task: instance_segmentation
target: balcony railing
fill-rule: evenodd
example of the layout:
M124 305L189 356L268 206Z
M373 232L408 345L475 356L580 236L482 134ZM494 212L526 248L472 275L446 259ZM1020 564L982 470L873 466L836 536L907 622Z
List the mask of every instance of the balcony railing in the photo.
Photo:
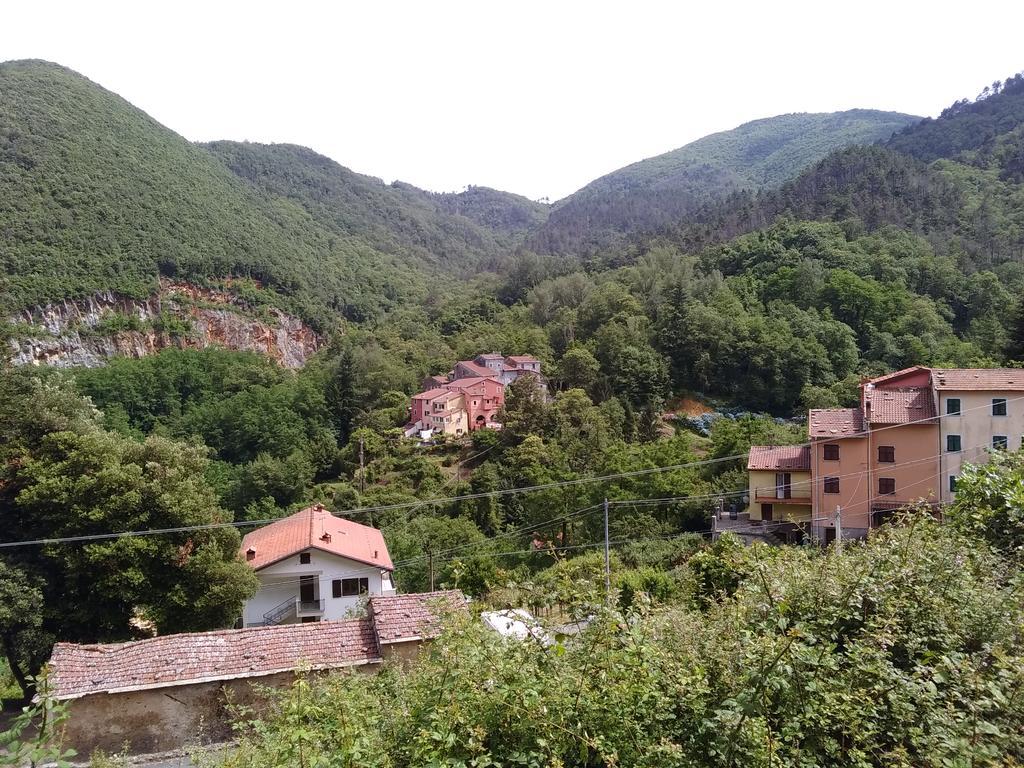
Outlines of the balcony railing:
M309 615L322 614L325 609L325 599L304 600L296 599L296 611L297 615Z
M811 505L810 488L791 485L781 485L755 488L755 502L761 503L802 504Z
M307 601L293 596L288 598L263 614L263 624L267 626L279 624L293 617L311 616L322 615L325 609L325 599L318 599Z

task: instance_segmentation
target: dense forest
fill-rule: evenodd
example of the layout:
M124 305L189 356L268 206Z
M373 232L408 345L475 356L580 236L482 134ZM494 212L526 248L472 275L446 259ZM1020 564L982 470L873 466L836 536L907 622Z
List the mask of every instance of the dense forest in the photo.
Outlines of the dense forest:
M888 139L895 132L920 119L906 114L859 109L836 113L783 115L749 122L729 131L714 134L662 155L649 158L597 179L553 206L549 219L530 239L536 249L566 254L584 255L617 249L639 236L643 237L679 222L703 206L721 201L736 192L775 188L836 149Z

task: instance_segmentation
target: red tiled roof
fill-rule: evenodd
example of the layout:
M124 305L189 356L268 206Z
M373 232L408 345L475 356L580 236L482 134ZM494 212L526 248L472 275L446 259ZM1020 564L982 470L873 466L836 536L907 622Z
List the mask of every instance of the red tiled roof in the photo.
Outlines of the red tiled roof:
M980 369L932 369L933 386L939 390L1024 390L1024 369L1000 368Z
M496 375L495 371L485 366L478 364L473 361L460 361L456 364L456 368L460 365L474 374L479 377L491 377Z
M282 559L310 548L315 548L345 558L390 570L394 569L383 536L378 529L356 523L333 515L321 505L315 505L249 533L242 539L241 554L253 569L258 570ZM255 550L255 557L250 560L245 555L249 549Z
M799 470L810 471L810 446L751 446L748 456L747 470Z
M432 400L444 395L449 394L450 390L443 386L435 388L414 395L412 399Z
M930 389L920 388L908 388L904 389L881 389L865 390L864 397L866 408L869 408L869 420L871 424L883 424L888 425L912 423L926 420L936 416L934 400Z
M472 377L455 380L449 383L446 386L449 390L460 391L476 386L488 381L494 381L494 379L489 377Z
M441 620L445 614L465 608L466 598L460 590L449 590L429 593L375 597L371 599L370 606L380 642L385 643L436 637L440 630Z
M112 693L200 683L207 681L257 677L304 668L321 670L381 662L380 645L419 639L432 639L440 633L442 617L449 611L464 610L467 601L460 590L393 596L374 596L369 599L368 616L351 620L302 623L198 633L175 634L126 643L85 645L57 643L48 664L50 689L56 699L69 699L96 693Z
M535 362L539 362L539 360L533 356L523 355L512 355L514 356L509 356L505 359L512 361L516 363Z
M505 359L503 355L499 353L483 353L485 354L478 355L477 359L492 360L500 360Z
M235 678L257 677L299 668L326 669L380 662L380 653L372 621L367 618L351 620L293 624L199 633L169 635L127 643L87 645L56 643L49 664L51 689L55 698L66 699L101 692L112 693Z
M864 431L863 415L860 409L840 408L842 409L813 409L809 411L808 426L809 436L813 438L820 437L839 437L856 435Z
M900 378L912 373L920 371L927 371L931 370L924 366L916 365L893 372L869 379L868 381L873 384L882 384L893 379Z

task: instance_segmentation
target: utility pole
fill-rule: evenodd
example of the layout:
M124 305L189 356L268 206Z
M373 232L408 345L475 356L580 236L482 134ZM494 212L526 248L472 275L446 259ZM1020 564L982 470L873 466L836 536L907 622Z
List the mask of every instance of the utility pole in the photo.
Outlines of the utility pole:
M365 493L365 479L364 456L364 439L361 437L359 441L359 454L360 476L360 494Z
M836 535L835 542L837 551L842 549L842 522L841 515L842 513L841 506L837 505L835 511L835 527Z
M433 555L433 551L429 549L428 554L429 571L430 585L430 590L431 592L435 591L435 579L434 574Z
M606 602L610 602L610 561L609 538L609 503L606 497L603 504L604 524L604 546L605 570Z

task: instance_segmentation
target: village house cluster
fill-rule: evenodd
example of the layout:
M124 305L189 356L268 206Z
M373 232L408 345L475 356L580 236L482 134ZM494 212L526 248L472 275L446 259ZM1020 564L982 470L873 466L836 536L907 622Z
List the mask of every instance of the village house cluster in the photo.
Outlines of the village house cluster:
M386 659L412 660L421 645L438 635L444 613L465 609L466 598L458 591L397 595L392 579L394 567L380 530L336 516L319 504L246 534L239 552L259 578L259 589L245 604L237 629L203 633L174 634L117 644L56 644L49 665L50 694L56 700L69 702L71 717L66 739L84 755L94 749L117 750L126 744L133 753L173 750L195 742L224 740L230 736L230 722L222 708L227 696L236 703L254 703L260 696L251 684L282 688L292 683L297 670L324 671L351 667L373 673Z
M499 413L505 402L505 387L522 376L535 376L541 386L545 386L540 361L531 356L507 356L497 353L479 354L474 360L457 362L452 370L445 375L428 377L423 383L424 390L412 398L409 423L405 426L405 436L419 435L421 439L430 439L433 435L459 436L481 429L500 429Z
M835 539L839 528L842 538L861 538L908 504L922 503L938 508L953 501L962 464L985 463L990 451L1024 448L1024 369L952 369L917 366L861 382L859 404L856 408L814 409L808 412L808 446L752 446L748 455L749 517L752 522L771 523L774 530L792 542L809 534L826 543Z

